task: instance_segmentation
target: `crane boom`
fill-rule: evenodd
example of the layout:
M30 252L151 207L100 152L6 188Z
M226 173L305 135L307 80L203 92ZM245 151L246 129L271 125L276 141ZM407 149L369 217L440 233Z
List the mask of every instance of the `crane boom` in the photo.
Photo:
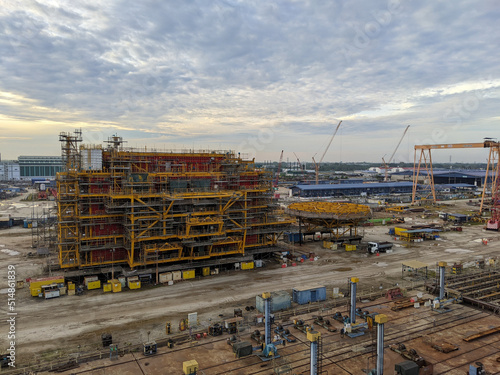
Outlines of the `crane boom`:
M403 134L398 143L388 162L389 163L391 163L393 159L393 158L397 151L400 145L408 130L410 126L409 124L405 129Z
M402 136L399 141L391 156L387 162L385 160L383 156L382 159L382 160L384 164L385 174L384 181L387 182L388 180L388 168L390 163L392 162L393 158L397 151L409 128L410 126L409 124L405 129Z
M283 158L283 153L284 151L282 149L279 161L277 173L275 182L274 186L277 187L278 187L279 176L281 171L282 162Z
M315 167L315 183L318 184L319 182L319 167L323 160L334 138L337 133L340 126L342 122L342 119L338 124L334 132L319 161L320 162L315 162L314 156L312 159L314 163Z
M321 164L335 136L338 131L340 126L342 122L342 119L338 124L328 144L325 149L325 150L322 155L319 161L319 164Z

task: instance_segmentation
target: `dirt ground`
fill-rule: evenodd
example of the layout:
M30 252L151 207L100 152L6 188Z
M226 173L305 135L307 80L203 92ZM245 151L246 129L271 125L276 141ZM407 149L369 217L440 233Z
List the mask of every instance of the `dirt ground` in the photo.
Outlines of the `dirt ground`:
M262 269L225 272L221 274L179 283L171 286L153 286L137 290L113 294L103 294L101 290L88 291L82 296L66 296L50 300L42 300L29 296L28 287L16 290L16 303L17 321L16 330L17 364L24 364L59 358L101 349L101 332L113 333L113 341L123 346L129 343L140 343L148 340L148 331L151 339L165 338L165 322L170 321L176 333L179 319L187 317L187 313L198 312L200 325L208 325L222 314L227 317L232 316L233 309L255 304L255 296L265 291L289 290L294 287L315 284L326 285L329 297L333 287L345 288L347 279L354 276L360 279L359 290L369 292L381 287L386 288L401 283L401 261L416 259L426 263L433 269L437 261L452 263L459 261L473 263L478 259L496 258L500 245L498 232L485 232L480 225L465 225L463 232L444 232L439 240L416 243L408 247L388 235L388 226L363 227L364 241L393 241L396 245L391 253L374 256L360 251L326 250L321 247L322 241L309 242L301 246L287 246L289 250L300 252L314 252L320 259L299 264L295 267L280 268L278 264L269 261ZM28 258L27 253L35 251L31 247L31 230L18 227L0 231L0 291L2 298L0 312L7 315L7 265L15 265L17 280L40 276L47 262L42 258ZM9 202L1 202L0 214L9 213L13 216L21 216L35 209L41 210L45 204L23 203L18 198ZM441 222L438 218L423 219L420 214L405 215L406 224L414 225L420 223ZM6 319L1 319L0 348L8 348ZM464 202L453 202L449 210L463 211L469 209ZM488 245L483 245L482 238L488 238Z

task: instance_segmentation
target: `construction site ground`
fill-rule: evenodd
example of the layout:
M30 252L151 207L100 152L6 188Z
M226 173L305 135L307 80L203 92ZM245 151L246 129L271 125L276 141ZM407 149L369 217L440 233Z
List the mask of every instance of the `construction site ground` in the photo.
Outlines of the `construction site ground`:
M359 295L376 294L395 286L411 288L415 283L401 279L401 262L414 259L428 264L433 272L437 261L452 263L461 261L472 270L477 260L496 258L500 245L498 233L484 231L481 225L465 224L462 232L451 231L442 233L439 240L408 244L387 235L389 226L363 227L364 241L393 241L396 245L391 253L374 256L361 251L327 250L322 248L322 241L311 241L299 246L282 245L284 250L293 251L296 255L313 253L319 258L315 261L308 260L293 267L281 268L277 262L267 261L264 268L241 271L227 271L220 274L182 282L169 286L149 286L139 290L103 294L102 290L87 291L81 296L68 296L47 300L31 297L27 287L16 290L16 363L18 367L74 358L102 351L101 334L107 331L113 335L113 342L124 348L151 340L166 339L165 324L171 321L174 335L178 333L178 322L189 314L197 311L200 329L233 315L233 309L255 305L255 296L265 291L284 290L291 291L292 287L319 284L326 286L329 301L335 286L347 291L348 277L359 277ZM479 360L493 373L500 371L498 361L500 347L498 334L470 343L461 342L463 335L500 325L499 318L461 305L453 305L453 311L439 315L423 308L391 312L387 300L380 300L371 308L389 315L387 330L389 344L402 339L407 347L414 348L428 361L436 364L434 373L463 374L467 364ZM180 373L184 359L197 359L205 373L271 374L273 365L254 357L236 360L225 340L226 334L217 340L204 339L195 342L192 351L190 343L173 349L159 348L160 353L177 353L145 358L141 353L126 354L121 358L88 363L66 373L79 373L83 370L112 364L104 373L129 374ZM7 292L7 266L15 264L17 280L44 276L47 259L27 256L35 251L31 246L31 230L17 227L0 231L0 284L0 292L5 296ZM371 336L341 340L338 333L328 333L319 327L324 336L325 369L334 374L361 373L371 353L363 346L373 342ZM309 353L304 334L292 332L300 340L281 349L279 353L302 366L295 373L306 371ZM31 212L52 203L22 202L17 198L12 201L1 201L0 213L16 216L30 216ZM438 335L460 346L460 350L446 355L419 344L422 334ZM404 214L406 225L441 223L437 215L423 218L421 213ZM386 349L388 371L393 371L394 364L403 361L402 357ZM0 348L8 349L7 326L5 318L1 324ZM463 202L449 202L448 211L463 212L472 209ZM94 369L87 373L99 374L99 370ZM453 322L454 315L464 317ZM379 217L393 216L378 212ZM0 311L7 311L6 301ZM253 365L247 370L241 370L247 365Z

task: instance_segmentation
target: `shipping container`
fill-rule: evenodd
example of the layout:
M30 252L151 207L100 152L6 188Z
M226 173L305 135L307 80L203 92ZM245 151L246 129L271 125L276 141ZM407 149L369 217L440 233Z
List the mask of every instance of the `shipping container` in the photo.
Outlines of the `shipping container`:
M303 236L301 233L295 232L285 232L284 237L285 235L285 240L288 240L288 242L293 243L299 243L301 238L302 238L303 241Z
M252 261L248 262L242 262L241 265L241 269L243 270L254 269L254 262Z
M182 272L180 271L173 271L172 274L172 279L173 281L177 281L182 280Z
M271 292L272 301L271 304L271 312L283 311L289 309L291 306L291 297L289 293L285 291L277 291L275 292ZM256 307L258 311L264 313L264 301L261 295L256 295Z
M203 267L202 271L202 275L205 276L209 276L210 274L210 267Z
M106 283L104 284L103 285L103 291L104 293L109 292L113 291L112 290L112 284L110 283Z
M59 289L60 295L66 295L67 289L66 287L60 287Z
M68 289L67 292L68 296L75 295L76 293L75 289Z
M162 283L167 283L167 282L172 280L172 273L170 272L166 272L168 273L163 273L159 274L159 282Z
M192 270L186 270L182 272L182 279L186 280L189 279L194 279L195 277L195 271L194 269Z
M312 302L322 301L326 300L326 287L318 285L313 286L303 287L297 287L292 289L293 295L293 301L299 304L306 304Z
M68 282L67 285L68 290L75 290L75 284L72 282Z
M237 342L233 344L233 351L235 354L236 358L238 358L251 355L253 352L253 348L251 343L249 342L244 341L242 342Z
M88 290L98 289L101 288L101 284L100 280L95 280L97 281L91 281L87 282L86 286Z

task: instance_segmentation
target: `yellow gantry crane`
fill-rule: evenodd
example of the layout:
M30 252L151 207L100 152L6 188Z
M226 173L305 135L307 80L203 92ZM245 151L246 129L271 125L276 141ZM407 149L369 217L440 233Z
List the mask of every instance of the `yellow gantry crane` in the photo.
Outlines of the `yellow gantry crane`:
M388 180L388 169L389 165L392 161L400 145L408 130L410 126L409 124L405 129L403 134L398 143L391 156L387 162L385 160L383 156L382 159L384 165L385 173L384 182L387 182Z
M490 173L493 172L491 179L491 190L492 194L497 190L500 168L499 156L500 152L500 143L487 138L484 142L480 143L435 144L433 145L415 145L414 162L413 187L412 196L412 204L415 204L417 193L418 181L421 169L424 169L427 173L427 177L429 182L430 190L428 194L424 199L428 199L432 195L432 202L436 203L436 195L435 191L431 150L454 149L489 148L489 154L488 163L485 174L485 181L482 194L480 209L479 213L483 212L485 200L486 188ZM420 151L419 161L417 165L417 152Z
M315 180L316 186L319 182L319 168L334 138L342 122L342 119L338 124L331 138L322 155L318 163L315 160L313 155L312 160L313 160L315 167Z

